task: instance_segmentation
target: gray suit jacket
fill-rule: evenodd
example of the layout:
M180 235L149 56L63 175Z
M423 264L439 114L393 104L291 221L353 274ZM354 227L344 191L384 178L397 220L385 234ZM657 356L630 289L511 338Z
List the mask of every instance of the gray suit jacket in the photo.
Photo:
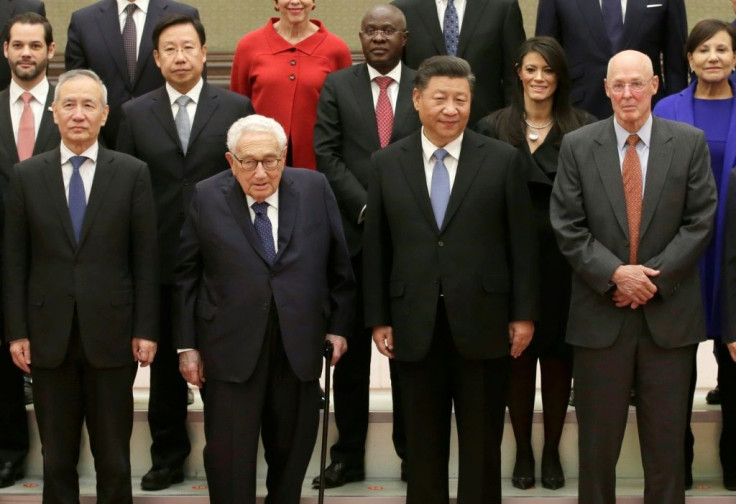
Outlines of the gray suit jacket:
M654 341L661 347L671 348L693 344L706 338L700 287L698 261L710 238L716 206L716 189L710 167L708 151L703 132L691 126L654 117L644 194L638 256L641 264L659 270L660 275L652 279L658 288L657 295L641 308ZM561 250L574 270L567 340L571 344L592 348L603 348L612 345L619 333L627 308L617 308L606 292L611 276L617 267L628 262L629 240L625 198L612 118L582 128L566 136L561 147L559 167L551 199L551 221Z

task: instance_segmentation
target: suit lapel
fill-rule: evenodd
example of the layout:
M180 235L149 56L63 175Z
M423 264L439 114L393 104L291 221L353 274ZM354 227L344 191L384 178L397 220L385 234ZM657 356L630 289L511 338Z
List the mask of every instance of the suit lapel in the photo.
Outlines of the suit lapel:
M421 130L413 134L412 144L408 146L403 146L403 153L397 161L401 171L418 206L421 213L435 231L439 231L432 208L428 190L426 178L424 170L421 140Z
M624 21L623 33L621 39L621 48L632 47L637 45L632 43L632 39L640 40L641 32L640 32L638 20L642 20L646 13L646 2L643 0L628 0L626 10L626 15Z
M136 74L134 80L133 87L135 87L141 77L143 69L151 58L153 49L152 44L152 36L154 27L165 14L165 6L162 6L161 3L155 0L149 2L148 10L145 21L136 64Z
M435 2L429 1L422 1L416 7L421 21L425 26L426 31L434 43L439 54L447 54L444 38L439 21Z
M252 247L264 262L268 263L265 251L261 242L255 230L247 205L247 201L242 189L237 180L233 175L224 179L223 188L227 203L237 224Z
M396 137L397 131L406 131L404 125L414 113L413 108L412 92L414 87L413 81L415 73L405 65L402 65L402 70L394 116L394 123L391 140L394 141L400 139Z
M612 54L612 47L605 28L601 7L599 2L595 0L577 0L578 8L582 15L585 24L597 46L605 50L607 54ZM577 29L585 29L581 27Z
M114 156L108 151L100 146L98 154L92 186L88 200L80 233L79 245L77 250L81 249L91 228L103 202L108 188L115 177L115 170L113 165L115 160Z
M602 180L605 191L614 212L617 221L626 236L629 234L628 223L619 156L617 150L617 142L612 120L611 118L599 137L594 139L593 155L597 169Z
M640 237L644 236L652 219L669 171L674 150L672 146L673 136L670 130L664 122L654 118L650 143L647 173L642 206L642 215L640 229Z
M0 137L6 153L10 158L8 164L13 165L19 161L16 142L11 120L9 87L0 92Z
M278 262L288 245L291 239L297 217L297 211L299 207L299 192L293 184L289 173L289 169L285 169L282 175L279 187L279 207L278 238L278 250L275 258L274 263Z
M215 92L213 88L206 83L204 83L197 105L195 116L191 129L188 148L194 143L210 119L213 114L219 107L219 95Z
M34 144L33 156L39 154L45 151L54 131L58 131L58 127L54 122L53 117L53 113L51 110L51 106L53 102L54 92L54 87L49 85L49 89L44 107L37 137Z
M478 156L478 150L486 141L481 139L480 143L476 143L469 135L465 134L462 144L460 157L458 164L455 180L451 192L443 224L442 229L446 228L454 215L458 210L478 171L486 160Z
M124 76L128 76L127 66L122 39L120 23L115 0L110 0L100 4L100 14L97 19L102 39L108 48L110 56L114 63L118 68L119 75ZM132 89L129 77L124 83L127 89ZM144 44L142 38L141 46Z
M76 241L74 234L66 196L62 174L60 149L58 146L55 150L51 151L49 156L44 156L44 162L48 165L44 170L44 177L48 194L51 202L57 213L61 221L62 226L72 248L76 248Z
M170 99L165 87L160 87L158 91L151 96L151 111L163 128L166 133L176 145L180 145L180 139L177 132L171 107ZM196 113L195 115L195 123L196 121Z
M354 103L360 114L363 120L361 122L366 125L366 129L365 133L368 137L372 149L376 150L380 149L380 141L378 136L377 123L369 74L366 64L356 66L352 76L352 83Z
M457 53L458 57L463 57L464 52L471 40L475 32L475 28L482 16L484 11L490 4L490 2L478 0L467 0L463 21L460 31ZM426 2L432 4L436 9L435 2ZM435 18L436 17L436 10L435 11ZM444 45L444 36L443 43Z

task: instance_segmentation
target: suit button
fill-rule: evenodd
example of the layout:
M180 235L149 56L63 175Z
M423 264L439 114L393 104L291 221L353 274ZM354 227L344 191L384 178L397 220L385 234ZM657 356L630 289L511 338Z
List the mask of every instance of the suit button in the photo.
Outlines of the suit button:
M185 187L190 185L190 182L189 181L185 179L183 182L183 184Z
M290 80L294 81L296 77L295 76L294 74L290 74L289 77Z
M295 66L297 64L296 60L291 60L290 63L291 66Z
M444 247L444 242L442 241L438 241L438 246L440 247Z
M184 157L184 154L182 150L180 148L178 151L177 149L177 153L180 157Z
M269 308L269 304L268 303L264 303L262 306L262 311L268 311Z

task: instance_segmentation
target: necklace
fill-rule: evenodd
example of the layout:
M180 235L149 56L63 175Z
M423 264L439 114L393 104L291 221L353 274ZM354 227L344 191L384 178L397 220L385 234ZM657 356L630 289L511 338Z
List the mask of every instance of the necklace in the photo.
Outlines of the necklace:
M530 123L525 116L524 121L527 126L533 130L543 130L549 127L554 123L553 119L546 124L540 126L536 126ZM535 131L531 131L527 134L529 139L534 142L540 138L539 134Z

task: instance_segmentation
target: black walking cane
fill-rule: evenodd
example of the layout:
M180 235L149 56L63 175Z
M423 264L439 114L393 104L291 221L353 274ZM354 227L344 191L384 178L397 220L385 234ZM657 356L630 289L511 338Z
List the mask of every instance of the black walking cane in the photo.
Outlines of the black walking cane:
M323 414L321 453L320 462L320 472L318 498L318 504L324 504L325 478L325 474L327 447L330 400L331 371L330 368L334 349L332 344L328 339L324 346L325 370L325 394Z

